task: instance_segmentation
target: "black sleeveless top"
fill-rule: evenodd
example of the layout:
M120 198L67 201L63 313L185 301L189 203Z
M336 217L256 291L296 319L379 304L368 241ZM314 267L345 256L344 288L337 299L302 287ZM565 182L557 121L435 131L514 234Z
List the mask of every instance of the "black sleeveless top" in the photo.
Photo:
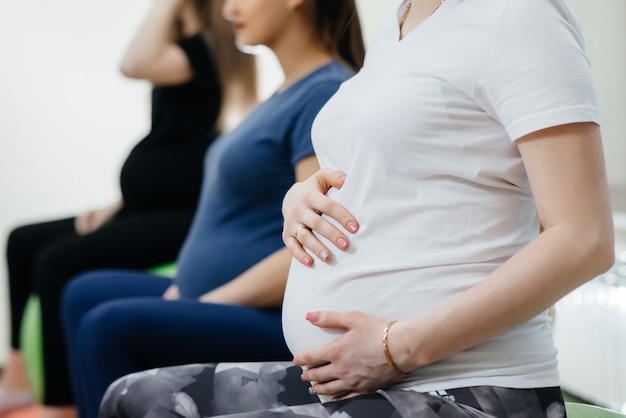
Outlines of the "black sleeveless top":
M221 87L215 63L206 43L201 34L181 40L178 44L189 58L194 75L192 80L184 84L152 88L152 106L151 131L132 150L123 165L120 177L120 184L124 205L123 214L168 209L189 209L193 214L198 198L202 179L203 159L206 149L218 134L216 126L221 104Z

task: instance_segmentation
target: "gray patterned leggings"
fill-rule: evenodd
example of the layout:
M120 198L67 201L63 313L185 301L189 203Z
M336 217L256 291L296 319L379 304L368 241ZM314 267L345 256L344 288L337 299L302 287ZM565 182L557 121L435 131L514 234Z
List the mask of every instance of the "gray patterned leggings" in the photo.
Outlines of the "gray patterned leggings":
M475 418L560 418L566 417L561 388L517 389L485 386L455 389L426 394L409 391L395 390L380 391L342 401L321 403L318 398L308 393L309 384L300 380L301 369L291 363L220 363L216 364L195 364L156 369L128 375L114 382L107 390L100 409L100 418L199 418L203 417L290 418L300 417L321 418L410 418L414 417Z

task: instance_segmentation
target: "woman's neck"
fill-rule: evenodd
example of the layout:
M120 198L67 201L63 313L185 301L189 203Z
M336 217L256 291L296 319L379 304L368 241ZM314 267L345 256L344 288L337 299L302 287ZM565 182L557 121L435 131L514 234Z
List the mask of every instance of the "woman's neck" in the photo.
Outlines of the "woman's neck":
M283 91L296 82L318 68L329 62L335 58L321 43L312 37L305 37L300 34L300 36L293 36L283 37L283 41L271 47L272 50L276 56L285 75L284 81L277 91Z

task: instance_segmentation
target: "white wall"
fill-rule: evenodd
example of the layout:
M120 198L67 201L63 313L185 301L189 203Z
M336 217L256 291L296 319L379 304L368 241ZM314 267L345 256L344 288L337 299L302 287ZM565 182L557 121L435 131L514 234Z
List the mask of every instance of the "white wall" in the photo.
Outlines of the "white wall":
M150 0L109 0L100 2L80 0L20 0L0 2L0 302L0 365L4 360L8 343L4 253L6 236L12 227L22 223L71 214L78 210L108 203L118 196L117 180L120 166L129 149L148 129L148 86L142 82L123 79L117 68L121 56L137 24L150 4ZM570 0L581 15L596 78L604 121L603 132L606 140L607 162L611 183L626 185L626 142L624 138L626 131L626 57L625 50L626 4L621 0L605 0L599 3L582 0ZM366 39L370 39L377 29L393 12L400 0L358 0ZM272 74L270 59L264 67ZM277 81L271 76L268 87Z
M145 83L126 79L120 75L117 68L125 47L151 0L109 0L100 2L79 0L22 0L0 2L0 265L0 363L4 361L8 344L8 328L5 279L6 271L4 254L7 234L14 225L71 214L78 210L108 203L118 197L117 177L123 158L148 127L148 87Z
M361 21L363 27L364 37L367 43L381 26L389 19L397 6L401 2L398 0L355 0L359 9Z
M626 2L622 0L604 0L600 2L585 0L569 0L570 4L578 15L585 37L588 54L590 58L597 88L599 104L602 120L602 131L604 142L608 176L612 186L626 190Z

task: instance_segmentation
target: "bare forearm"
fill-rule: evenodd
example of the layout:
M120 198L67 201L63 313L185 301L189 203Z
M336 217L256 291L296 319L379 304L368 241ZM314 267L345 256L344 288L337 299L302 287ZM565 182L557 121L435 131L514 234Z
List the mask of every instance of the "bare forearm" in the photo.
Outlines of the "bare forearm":
M612 249L606 247L609 239L584 241L584 237L577 237L566 231L548 230L480 283L467 291L459 297L422 317L399 323L394 331L397 347L404 349L396 355L402 358L403 370L411 370L447 357L476 345L517 326L546 310L566 294L591 278L605 271L610 266Z
M208 302L234 304L259 308L279 307L282 301L292 255L285 247L267 257L233 280L218 288L202 296L200 300Z
M151 10L144 20L132 41L124 57L121 67L123 73L131 77L136 77L141 73L141 69L153 62L157 60L159 55L170 41L170 37L177 14L182 2L181 0L156 0Z

